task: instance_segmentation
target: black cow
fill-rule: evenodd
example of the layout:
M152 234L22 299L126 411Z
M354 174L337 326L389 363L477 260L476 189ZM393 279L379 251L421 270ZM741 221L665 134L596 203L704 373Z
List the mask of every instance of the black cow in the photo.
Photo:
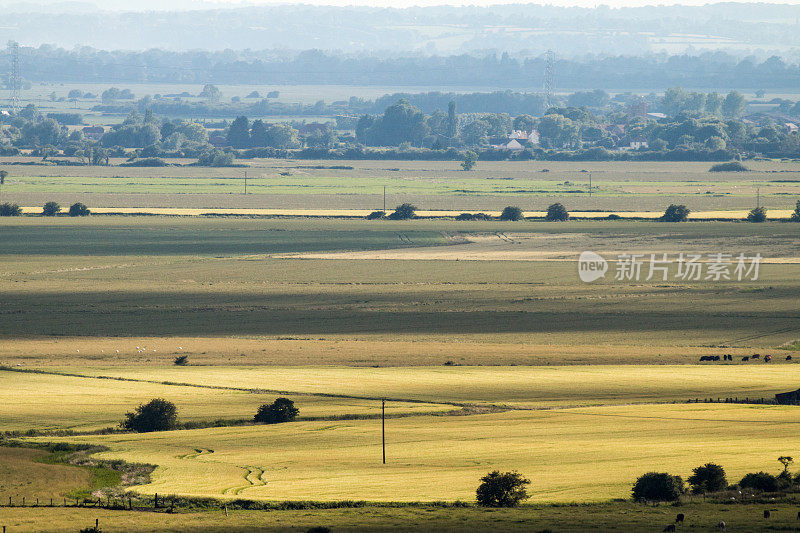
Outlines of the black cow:
M770 511L768 510L764 510L763 515L763 516L765 519L769 519L770 517Z
M750 357L748 356L743 356L742 359L743 362L746 362L750 360Z
M685 518L684 514L682 513L678 513L680 514L677 514L675 522L678 523L683 523Z
M662 531L665 532L674 532L676 531L676 527L675 524L668 524L668 525L664 527Z

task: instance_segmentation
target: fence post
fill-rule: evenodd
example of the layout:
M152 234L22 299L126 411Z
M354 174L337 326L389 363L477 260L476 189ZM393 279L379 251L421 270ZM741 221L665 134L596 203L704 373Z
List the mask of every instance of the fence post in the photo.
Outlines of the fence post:
M25 504L25 496L23 496L22 499L22 505L24 508Z

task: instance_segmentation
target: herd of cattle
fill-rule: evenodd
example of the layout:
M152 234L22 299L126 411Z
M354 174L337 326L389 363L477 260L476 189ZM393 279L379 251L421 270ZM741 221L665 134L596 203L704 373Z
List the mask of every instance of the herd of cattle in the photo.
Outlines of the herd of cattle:
M685 520L685 515L682 513L678 513L676 517L675 522L664 527L663 532L676 532L676 525L682 525ZM723 531L726 531L728 525L723 521L719 521L716 527ZM763 510L763 518L768 520L771 518L771 514L770 510ZM800 512L798 512L797 519L800 520ZM693 525L690 527L694 527Z
M727 354L721 355L723 356L715 355L701 356L699 360L700 362L713 361L733 361L733 355ZM747 362L753 360L761 360L761 354L754 354L750 356L743 356L740 361ZM763 362L768 363L772 361L772 355L763 355ZM792 361L792 355L787 355L785 359L787 361Z

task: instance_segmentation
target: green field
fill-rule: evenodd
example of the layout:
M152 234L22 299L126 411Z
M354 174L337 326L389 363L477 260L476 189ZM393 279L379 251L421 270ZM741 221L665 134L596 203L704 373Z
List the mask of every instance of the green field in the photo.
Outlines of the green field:
M682 203L695 211L750 209L755 206L758 188L762 205L774 210L792 209L800 194L800 164L796 161L747 161L750 172L709 173L711 163L703 162L509 162L480 162L475 171L461 172L459 162L341 161L309 161L260 159L240 161L246 168L167 167L163 168L8 166L9 176L0 193L5 200L32 207L53 199L64 205L80 201L91 207L271 208L276 209L381 209L385 186L389 208L408 200L424 210L498 211L507 205L517 205L528 211L541 211L557 200L573 211L662 211L670 203ZM0 158L0 167L15 161L39 161L35 159ZM243 195L245 171L248 177L247 196ZM175 161L180 164L192 163L188 159ZM588 192L591 175L592 195ZM113 160L114 166L125 161Z

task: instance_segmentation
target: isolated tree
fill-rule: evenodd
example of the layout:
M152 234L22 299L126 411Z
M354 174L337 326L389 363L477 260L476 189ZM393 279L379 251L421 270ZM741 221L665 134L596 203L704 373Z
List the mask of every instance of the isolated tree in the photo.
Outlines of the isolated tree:
M43 216L55 216L61 211L61 207L58 203L53 201L48 201L50 202L45 203L43 207L43 213L42 211Z
M694 468L693 473L687 480L691 486L693 493L698 494L721 491L727 487L727 482L724 470L721 466L712 463L708 463L704 465Z
M765 472L760 472L756 473L749 473L745 475L739 483L740 488L748 488L765 492L774 492L778 490L778 479L774 476Z
M7 176L8 176L8 172L5 170L0 170L0 185L3 185Z
M259 407L253 421L259 423L271 424L289 422L294 421L300 411L294 405L293 401L282 397L277 399L271 404L264 404Z
M664 215L662 215L661 220L667 222L685 222L688 218L690 211L685 205L670 204L665 211Z
M70 206L68 214L72 217L85 216L90 215L90 210L82 203L78 202Z
M793 458L790 456L779 456L778 461L783 465L784 469L784 473L788 473L788 468L793 462Z
M569 214L565 207L560 203L556 203L549 206L545 218L548 221L565 221L569 219Z
M381 210L377 211L373 211L368 215L366 217L367 220L371 220L382 219L386 218L386 212Z
M215 85L211 84L206 84L203 88L202 92L199 95L200 98L204 98L210 101L215 102L219 100L221 96L221 92Z
M396 207L395 211L388 216L389 219L394 220L406 220L416 217L415 211L417 210L417 207L409 203L404 203Z
M16 204L8 203L0 204L0 216L4 217L15 216L20 216L22 213L21 208Z
M177 357L176 357L173 362L175 366L187 366L188 364L188 355L181 355Z
M791 216L790 220L793 222L800 222L800 200L798 200L794 211Z
M126 418L121 424L121 428L141 433L171 430L177 428L177 410L175 405L171 402L157 397L146 404L139 405L134 412L125 413Z
M518 505L522 501L530 497L527 492L525 486L531 484L530 480L525 478L516 471L502 473L499 471L495 470L481 478L481 483L477 489L476 494L476 498L479 505L487 507L513 507Z
M464 154L464 158L461 164L462 170L467 171L473 170L476 164L478 157L475 152L470 150Z
M675 476L665 473L649 472L639 477L633 487L632 492L633 499L637 501L673 501L678 500L680 496L684 491L684 485L683 481L679 476Z
M499 218L503 221L518 221L524 218L521 208L514 206L508 206L503 209Z
M749 212L746 219L747 221L752 222L759 223L767 221L767 210L763 207L756 207Z

